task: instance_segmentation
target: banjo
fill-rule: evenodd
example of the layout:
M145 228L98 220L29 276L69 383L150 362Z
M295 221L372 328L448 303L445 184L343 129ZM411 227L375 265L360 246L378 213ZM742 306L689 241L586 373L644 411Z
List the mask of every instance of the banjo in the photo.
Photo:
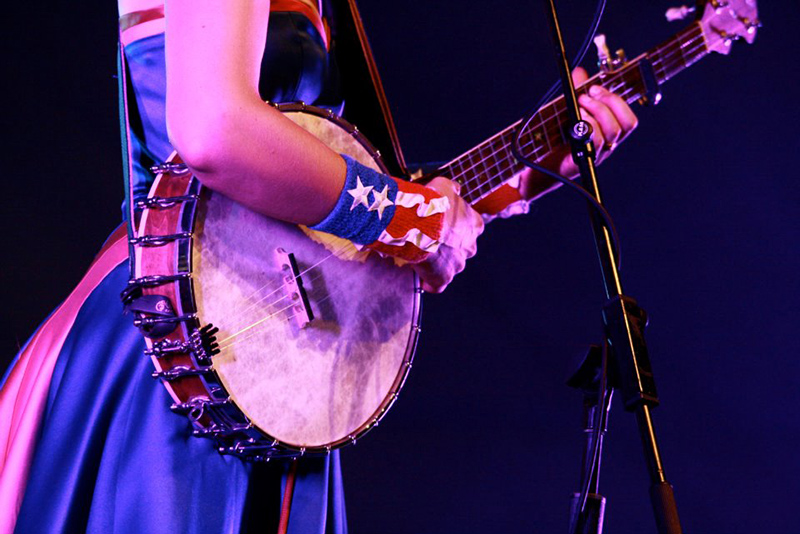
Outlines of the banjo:
M421 292L416 274L391 260L359 250L343 239L262 216L202 186L178 157L153 169L158 173L147 199L136 203L142 214L136 235L130 239L133 275L122 297L143 333L156 372L173 399L172 411L188 416L195 435L214 438L219 452L256 460L324 453L354 442L378 424L398 397L412 364L420 328ZM630 102L658 103L660 85L711 52L728 53L733 41L741 37L751 44L758 26L755 0L710 1L699 19L664 43L633 60L618 56L601 62L601 71L576 91L583 94L590 85L600 84ZM523 169L509 148L522 122L516 122L436 171L462 185L461 196L474 206ZM325 109L295 103L275 105L282 113L335 150L379 171L388 172L377 150L350 124ZM564 101L559 97L539 110L520 137L523 154L538 162L564 147L568 138ZM687 8L668 12L676 19L686 15Z

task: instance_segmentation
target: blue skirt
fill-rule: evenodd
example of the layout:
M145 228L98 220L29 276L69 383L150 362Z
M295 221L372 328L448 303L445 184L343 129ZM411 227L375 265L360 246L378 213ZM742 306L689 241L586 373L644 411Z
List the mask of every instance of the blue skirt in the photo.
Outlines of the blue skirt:
M234 457L220 455L210 440L193 437L188 420L169 411L172 400L162 385L151 377L152 363L143 354L143 337L132 325L132 317L122 315L119 295L128 280L127 260L95 264L73 294L85 294L68 320L47 320L23 351L8 374L0 396L6 452L0 478L6 493L0 492L5 511L18 509L18 516L2 523L7 532L30 533L203 533L274 532L277 528L288 463L283 461L252 465ZM291 533L347 532L338 453L334 452L327 457L299 459L287 532ZM48 387L41 387L48 368L31 360L36 358L53 361ZM123 232L108 247L126 248ZM35 350L45 338L58 340L45 347L51 351ZM30 385L38 380L41 399ZM27 433L21 430L26 417L30 422Z

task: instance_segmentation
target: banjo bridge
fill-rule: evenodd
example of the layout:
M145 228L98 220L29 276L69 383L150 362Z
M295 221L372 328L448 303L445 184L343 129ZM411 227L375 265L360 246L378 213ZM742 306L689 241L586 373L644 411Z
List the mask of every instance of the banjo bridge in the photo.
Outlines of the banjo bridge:
M284 292L292 304L286 308L290 320L299 329L305 328L314 318L306 291L303 285L303 280L293 253L288 252L279 246L275 252L275 257L279 270L281 278Z

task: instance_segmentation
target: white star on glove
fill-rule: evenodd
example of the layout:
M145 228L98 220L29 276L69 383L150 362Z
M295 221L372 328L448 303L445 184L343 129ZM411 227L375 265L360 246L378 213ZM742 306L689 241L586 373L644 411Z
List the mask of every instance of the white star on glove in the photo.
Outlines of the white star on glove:
M364 186L361 181L359 176L357 176L357 184L356 188L347 190L349 194L354 197L354 200L350 210L351 211L361 204L362 205L369 209L368 195L373 188L373 186Z
M369 211L377 211L379 219L381 220L383 211L388 207L395 204L388 198L388 185L385 185L383 189L380 193L374 190L372 191L373 197L373 203L368 207Z

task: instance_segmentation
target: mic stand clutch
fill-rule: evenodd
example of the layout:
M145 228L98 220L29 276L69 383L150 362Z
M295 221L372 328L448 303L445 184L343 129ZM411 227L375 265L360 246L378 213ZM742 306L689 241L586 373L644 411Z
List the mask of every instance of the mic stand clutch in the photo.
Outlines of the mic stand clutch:
M635 413L643 443L645 457L651 481L650 495L659 534L678 534L682 532L672 489L666 479L651 417L650 409L658 404L658 399L643 332L644 313L632 298L624 295L619 274L610 231L596 210L590 207L590 216L602 273L607 301L603 308L606 338L613 356L612 364L618 375L619 387L626 410ZM594 164L595 155L591 137L592 129L589 123L581 119L569 65L565 53L554 0L545 0L557 60L564 90L564 98L569 119L572 151L574 159L579 169L583 186L601 203L601 197Z

